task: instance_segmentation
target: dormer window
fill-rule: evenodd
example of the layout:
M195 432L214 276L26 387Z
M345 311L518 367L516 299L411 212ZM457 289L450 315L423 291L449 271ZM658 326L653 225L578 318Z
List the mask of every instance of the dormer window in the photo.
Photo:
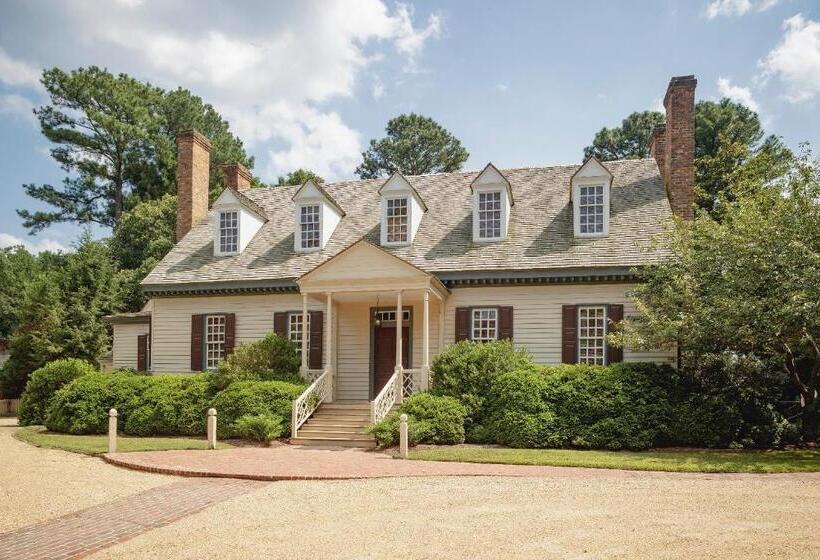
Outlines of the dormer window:
M398 172L394 172L378 191L381 196L381 245L386 246L403 246L412 244L427 208L418 191L411 185L407 179Z
M579 186L578 209L579 207L579 234L599 234L604 232L604 185Z
M408 200L405 196L401 198L390 198L386 200L386 217L387 243L407 243L408 239Z
M235 209L230 211L222 211L219 215L219 251L223 254L232 254L238 252L239 238L239 216Z
M295 214L294 251L301 253L314 252L324 248L345 213L323 187L312 180L308 180L297 190L292 199L295 204Z
M300 241L302 250L311 250L320 248L321 244L321 231L320 206L317 204L313 205L305 205L300 207Z
M499 190L492 192L478 192L478 214L479 238L486 240L499 239L502 235L502 194Z
M493 164L488 164L470 185L473 199L473 241L482 243L505 240L507 236L511 211L513 205L512 188L505 176Z
M573 210L574 233L575 237L601 237L609 234L610 194L613 177L610 171L594 157L590 157L571 178L570 193L570 199Z

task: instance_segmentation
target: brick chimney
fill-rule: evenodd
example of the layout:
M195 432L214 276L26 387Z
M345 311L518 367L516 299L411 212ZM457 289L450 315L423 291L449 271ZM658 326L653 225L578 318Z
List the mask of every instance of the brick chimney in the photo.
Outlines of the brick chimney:
M209 195L209 165L211 145L207 138L195 130L181 131L177 136L177 209L176 240L180 240L190 231L191 227L205 217L208 211Z
M689 220L693 219L694 187L694 154L695 150L694 123L695 92L697 81L693 75L673 77L670 82L664 100L667 124L654 128L650 143L650 152L655 157L662 175L673 213L681 218Z
M252 177L249 171L242 164L237 162L237 163L226 164L221 167L224 175L225 181L227 186L233 189L241 192L250 188Z

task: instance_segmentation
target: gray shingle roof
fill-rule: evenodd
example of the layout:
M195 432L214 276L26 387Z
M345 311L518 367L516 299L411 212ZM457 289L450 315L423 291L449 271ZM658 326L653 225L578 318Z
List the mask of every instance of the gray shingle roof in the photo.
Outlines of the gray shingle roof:
M392 253L425 270L433 273L506 270L548 270L637 266L662 256L658 249L646 250L652 237L662 233L665 222L673 215L654 159L605 162L614 176L611 198L610 233L604 238L574 238L568 181L579 166L563 166L501 170L511 185L516 202L511 212L508 238L502 242L476 244L472 242L472 220L470 184L480 172L466 172L406 177L428 205L412 247L386 248ZM264 209L268 219L240 256L214 257L212 231L206 220L196 225L172 250L142 282L146 288L195 283L282 281L297 278L363 237L378 245L380 226L380 198L377 191L386 179L325 183L324 188L346 213L324 249L315 253L299 254L294 252L294 204L291 199L298 187L275 187L252 189L243 193Z

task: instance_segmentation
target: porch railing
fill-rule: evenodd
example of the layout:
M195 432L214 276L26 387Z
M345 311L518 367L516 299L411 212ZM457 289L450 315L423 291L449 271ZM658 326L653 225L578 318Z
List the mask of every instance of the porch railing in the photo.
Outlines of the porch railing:
M323 401L331 397L333 390L333 378L331 369L327 367L313 382L292 404L292 416L291 437L296 437L299 429L304 423L316 410Z
M376 397L371 403L371 422L375 423L383 419L390 411L396 402L400 400L403 391L401 383L403 375L401 369L397 368Z

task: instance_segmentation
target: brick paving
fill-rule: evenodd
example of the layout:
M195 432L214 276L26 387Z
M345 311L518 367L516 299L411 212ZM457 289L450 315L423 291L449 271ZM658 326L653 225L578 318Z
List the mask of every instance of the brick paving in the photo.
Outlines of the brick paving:
M222 477L268 481L283 480L331 480L398 477L441 476L514 476L604 478L690 477L699 478L719 477L723 479L763 477L813 479L820 482L820 473L778 474L751 475L745 474L676 473L563 467L396 460L387 454L352 448L327 448L282 445L269 448L244 447L215 451L173 451L105 454L104 459L112 464L143 471L192 477Z
M115 544L123 542L152 529L164 526L220 502L265 486L264 482L224 479L186 479L141 492L0 535L0 560L65 560L81 558Z

